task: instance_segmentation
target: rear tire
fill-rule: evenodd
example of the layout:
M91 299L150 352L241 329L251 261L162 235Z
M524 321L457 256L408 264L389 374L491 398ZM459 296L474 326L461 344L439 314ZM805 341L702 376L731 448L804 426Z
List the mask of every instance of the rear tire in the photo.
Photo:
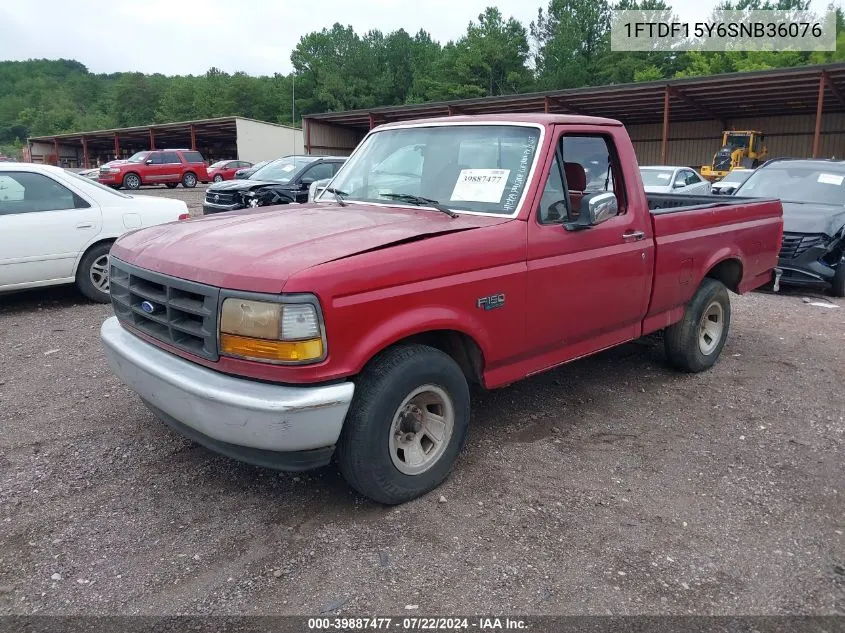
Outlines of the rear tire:
M112 242L98 244L92 247L82 256L76 275L76 284L81 293L95 302L110 303L109 286L109 267L108 256Z
M181 182L184 188L194 188L197 183L197 178L195 174L191 172L186 172L183 176Z
M714 279L705 278L687 307L683 319L666 329L664 340L666 356L671 365L682 371L696 373L710 368L716 363L726 342L729 330L731 314L730 300L727 289L722 283Z
M368 364L356 382L356 390L337 446L336 457L341 472L349 485L362 494L380 503L392 505L409 501L434 489L447 478L465 442L469 426L470 406L469 388L464 374L452 358L438 349L422 345L401 345L385 351Z
M830 292L832 296L840 298L845 297L845 257L840 262L836 270L836 272L831 282Z
M122 183L125 188L131 190L135 190L139 189L142 183L140 176L134 173L130 173L125 175Z

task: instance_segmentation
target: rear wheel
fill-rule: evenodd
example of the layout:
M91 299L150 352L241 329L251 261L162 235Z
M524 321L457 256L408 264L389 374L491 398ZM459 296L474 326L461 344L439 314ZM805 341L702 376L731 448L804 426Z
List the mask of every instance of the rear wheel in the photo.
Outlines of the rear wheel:
M720 282L714 279L705 278L688 306L682 320L666 329L664 340L665 349L668 360L677 369L693 373L709 369L717 361L726 342L730 325L731 309L727 288Z
M141 184L141 177L134 173L126 174L123 180L123 186L127 189L132 190L136 190L140 188Z
M95 245L84 254L77 271L76 278L76 284L78 288L85 296L94 301L107 304L110 300L109 289L109 253L112 242Z
M451 357L437 349L422 345L403 345L387 350L367 366L356 383L356 391L339 440L336 454L339 467L347 482L361 494L384 504L399 504L415 498L437 487L446 479L465 441L469 425L470 401L468 384L460 368Z
M194 188L197 183L197 179L195 174L191 172L187 172L183 175L182 182L183 187L188 188Z

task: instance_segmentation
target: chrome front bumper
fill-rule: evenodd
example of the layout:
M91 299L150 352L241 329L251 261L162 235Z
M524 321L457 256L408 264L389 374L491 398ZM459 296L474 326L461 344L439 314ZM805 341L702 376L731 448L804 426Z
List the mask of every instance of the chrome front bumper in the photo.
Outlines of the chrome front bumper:
M102 323L101 332L107 358L114 372L152 408L164 418L177 423L173 428L183 428L185 434L215 450L246 461L265 464L266 459L253 459L237 453L264 452L298 452L331 447L336 443L354 392L354 384L349 382L320 386L282 386L229 376L206 368L155 347L124 329L114 316ZM237 447L245 447L246 451L236 451Z

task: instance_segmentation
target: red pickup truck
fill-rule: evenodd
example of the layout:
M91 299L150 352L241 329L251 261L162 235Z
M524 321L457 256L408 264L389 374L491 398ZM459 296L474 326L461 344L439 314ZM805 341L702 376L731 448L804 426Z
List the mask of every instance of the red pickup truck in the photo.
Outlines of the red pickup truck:
M126 160L113 161L100 167L98 181L102 184L118 188L122 187L132 190L137 190L143 185L164 184L169 188L175 188L181 183L184 188L194 188L198 182L209 183L209 176L201 152L184 149L174 150L157 150L137 152Z
M325 465L334 457L347 481L362 494L385 504L401 503L434 489L447 477L465 441L470 418L470 382L494 389L653 332L663 331L668 362L682 371L699 372L714 365L726 341L731 318L730 292L745 293L772 280L782 235L782 207L778 200L645 194L632 144L623 126L615 120L561 115L506 115L433 119L384 125L371 130L315 203L249 209L134 231L117 240L110 253L110 289L115 315L102 325L101 334L111 367L166 424L211 449L251 463L288 471Z

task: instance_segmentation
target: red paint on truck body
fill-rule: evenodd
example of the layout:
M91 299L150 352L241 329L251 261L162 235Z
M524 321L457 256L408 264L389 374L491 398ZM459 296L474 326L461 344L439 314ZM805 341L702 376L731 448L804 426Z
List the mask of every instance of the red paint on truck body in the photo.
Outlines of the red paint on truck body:
M741 201L661 213L650 213L631 140L621 124L613 120L557 115L495 115L476 117L450 117L442 121L515 121L541 124L546 130L523 206L516 218L461 215L457 220L432 210L377 205L322 203L241 210L138 231L119 239L111 254L140 267L230 289L271 293L313 293L321 300L329 352L325 360L314 365L280 366L227 358L214 362L147 340L192 361L231 374L282 383L302 384L354 377L378 351L411 335L436 330L460 331L475 342L483 354L483 383L495 388L678 322L702 279L724 261L735 261L740 275L734 290L743 293L767 282L776 264L782 231L782 209L779 201ZM537 210L557 139L569 133L602 135L614 143L622 178L615 186L622 213L585 231L567 231L560 224L539 224ZM504 293L505 307L487 311L477 308L477 298ZM640 230L645 238L633 241L622 236Z

